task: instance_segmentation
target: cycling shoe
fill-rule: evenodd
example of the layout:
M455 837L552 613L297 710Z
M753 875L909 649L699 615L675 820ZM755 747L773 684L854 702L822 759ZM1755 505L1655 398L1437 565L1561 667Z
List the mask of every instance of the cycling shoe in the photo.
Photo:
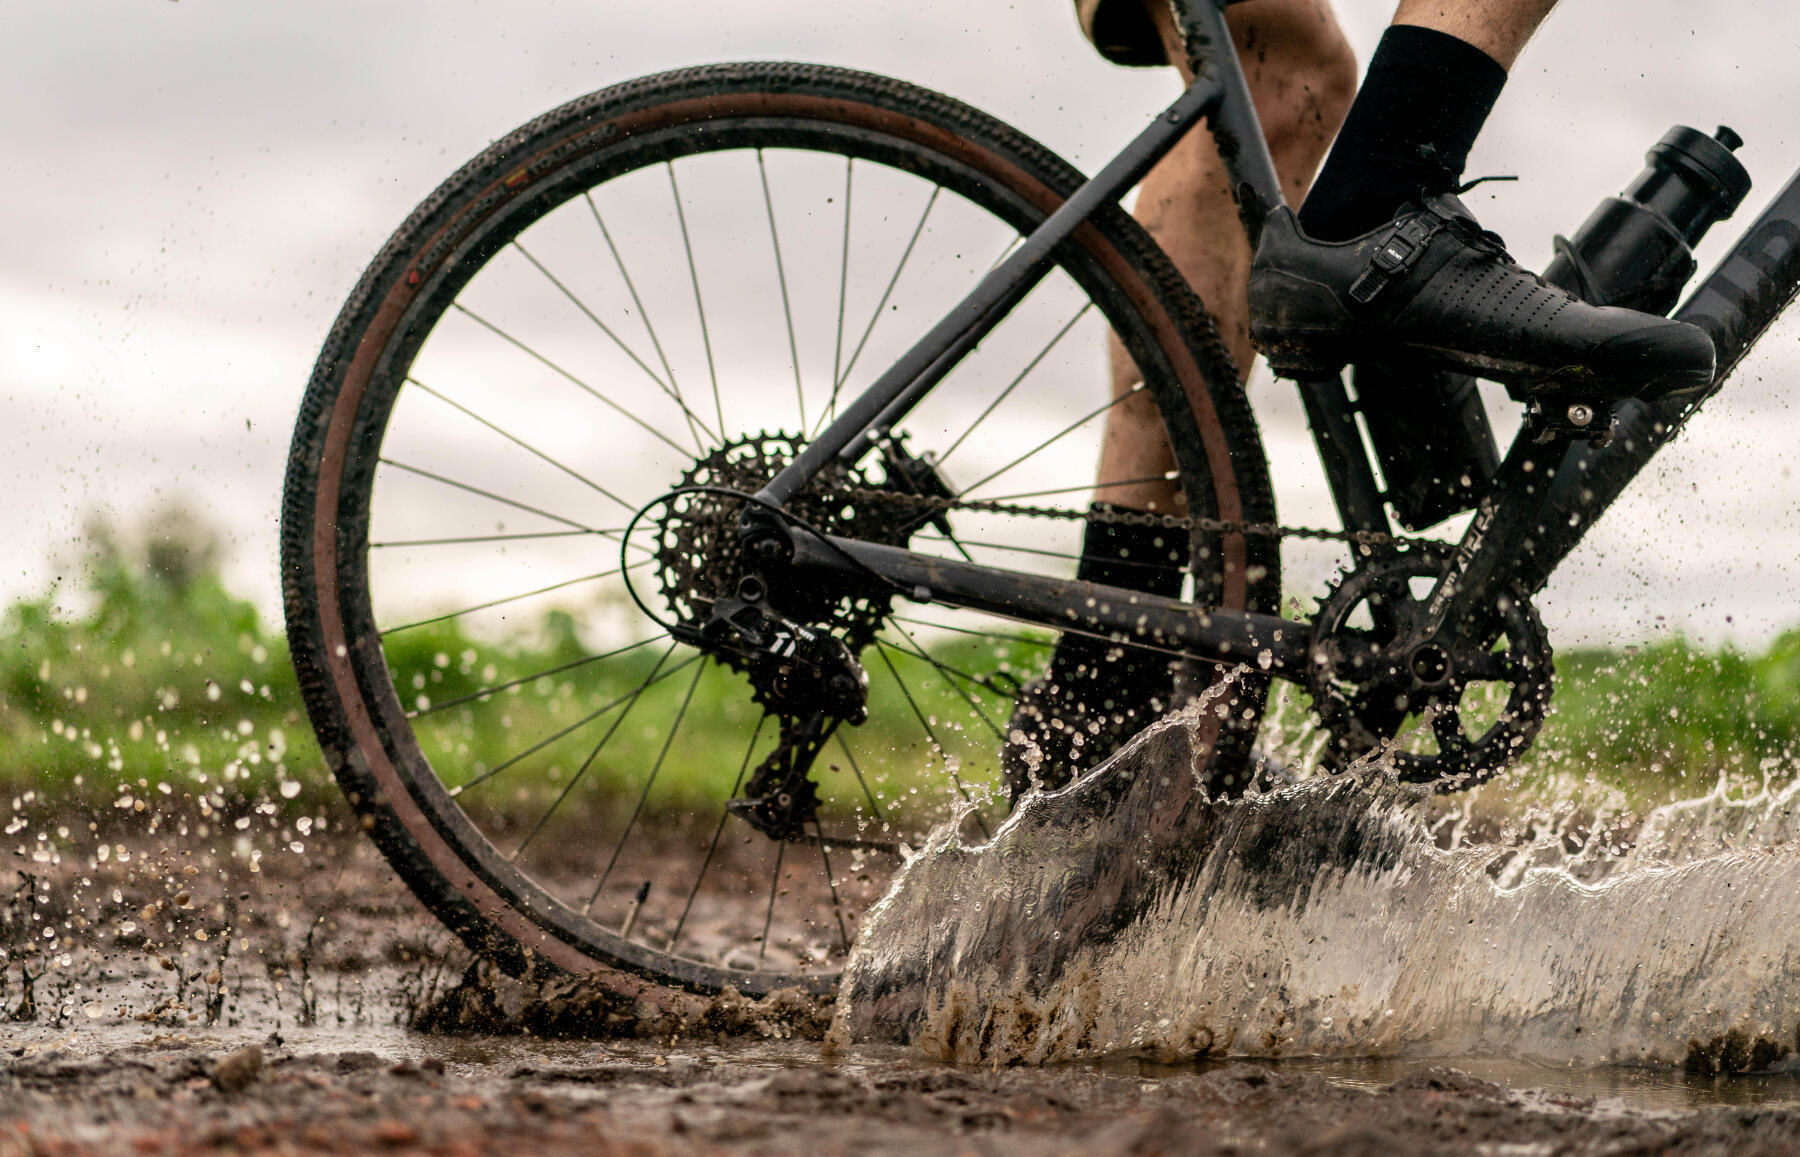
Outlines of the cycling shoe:
M1267 217L1252 268L1250 284L1251 338L1278 376L1303 379L1330 376L1350 362L1411 358L1506 384L1517 396L1546 395L1604 403L1631 396L1658 397L1702 390L1712 381L1715 354L1709 336L1695 326L1627 309L1589 305L1518 266L1495 234L1482 229L1456 195L1438 194L1365 235L1340 243L1316 241L1302 232L1291 209L1280 207Z

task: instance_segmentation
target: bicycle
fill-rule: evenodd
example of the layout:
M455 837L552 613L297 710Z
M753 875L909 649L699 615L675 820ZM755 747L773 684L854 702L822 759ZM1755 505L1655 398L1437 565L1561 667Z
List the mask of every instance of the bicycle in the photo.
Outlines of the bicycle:
M1117 201L1203 118L1222 146L1250 238L1282 196L1233 52L1219 0L1173 0L1198 79L1091 181L1018 131L949 98L878 76L800 64L739 64L680 70L607 88L527 123L460 169L399 228L353 291L327 338L297 422L282 507L283 591L289 637L311 720L346 796L398 873L445 925L508 971L596 972L619 991L830 991L860 908L876 899L916 831L950 813L984 833L1003 816L991 769L1011 697L1064 630L1178 655L1190 692L1237 675L1201 726L1216 790L1239 791L1271 678L1312 694L1336 765L1386 751L1402 777L1451 789L1493 776L1531 743L1551 691L1552 653L1530 601L1589 526L1733 367L1800 287L1800 180L1792 181L1677 312L1713 336L1720 369L1706 395L1596 408L1539 400L1503 457L1467 383L1405 367L1357 367L1355 401L1341 376L1297 382L1343 529L1281 527L1253 414L1201 302ZM1748 191L1732 137L1673 130L1646 185L1602 208L1546 272L1584 295L1668 311L1694 268L1689 246ZM1168 433L1186 511L1138 516L1193 534L1190 586L1174 600L1073 581L1070 545L1092 485L1070 477L1064 448L1090 438L1112 406L1155 406ZM1296 534L1346 541L1353 562L1310 621L1280 618L1280 541ZM1110 329L1142 380L1096 409L1075 351ZM592 591L583 614L545 617L535 643L505 616ZM1473 510L1457 543L1399 534L1388 512L1413 532ZM954 807L919 794L913 768L927 763L956 789ZM742 313L718 304L734 288L750 297Z

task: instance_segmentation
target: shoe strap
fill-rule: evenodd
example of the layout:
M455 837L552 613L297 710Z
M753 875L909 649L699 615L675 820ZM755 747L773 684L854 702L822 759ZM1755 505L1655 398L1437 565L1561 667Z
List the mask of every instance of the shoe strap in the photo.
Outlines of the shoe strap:
M1368 305L1384 289L1415 265L1431 240L1447 223L1444 218L1428 211L1413 214L1397 222L1379 242L1368 264L1349 289L1349 296L1359 304Z

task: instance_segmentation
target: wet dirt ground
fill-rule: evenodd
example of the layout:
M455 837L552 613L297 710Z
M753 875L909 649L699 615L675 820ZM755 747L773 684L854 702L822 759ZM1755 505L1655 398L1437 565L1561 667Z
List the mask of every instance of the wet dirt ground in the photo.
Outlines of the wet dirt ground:
M5 979L0 1013L0 1155L224 1152L565 1153L1386 1153L1599 1154L1800 1152L1800 1076L1780 1073L1717 1078L1660 1070L1569 1070L1499 1060L1230 1063L1165 1067L1126 1058L1040 1069L954 1067L894 1049L825 1050L814 1016L720 1018L672 1038L549 1039L516 1031L476 1034L423 1033L408 1026L456 989L468 961L352 832L314 832L301 853L278 843L254 860L235 838L179 836L173 824L157 836L88 841L41 859L15 854L0 885Z

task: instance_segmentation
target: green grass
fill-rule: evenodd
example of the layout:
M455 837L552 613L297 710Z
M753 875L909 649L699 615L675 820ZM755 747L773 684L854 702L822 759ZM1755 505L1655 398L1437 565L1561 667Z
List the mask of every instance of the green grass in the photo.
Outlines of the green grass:
M80 587L16 603L0 615L0 787L16 795L32 791L98 807L148 796L190 794L224 811L280 798L311 804L335 792L305 716L282 634L222 584L211 550L189 524L147 531L144 544L128 545L101 529ZM503 684L517 685L423 717L417 731L430 761L453 788L632 693L655 668L665 648L652 643L592 664L574 612L556 608L531 627L502 640L472 638L452 619L390 634L385 641L389 666L407 708L430 708ZM711 665L676 668L686 652L677 652L608 741L605 757L583 772L578 805L631 807L649 768L662 762L644 806L651 814L718 805L743 765L747 741L760 715L741 675ZM997 739L952 684L915 656L889 653L940 744L929 743L875 650L870 652L872 722L852 733L858 766L885 813L944 810L947 761L976 793L995 784ZM623 711L615 710L543 747L520 772L478 789L482 806L527 814L561 791ZM1013 656L997 655L979 640L952 637L932 647L936 660L985 677L1010 660L1031 671L1042 662L1039 648L1013 644ZM854 772L835 746L827 750L819 778L842 799L863 797ZM691 692L680 740L663 752L666 722ZM1004 724L1005 701L975 689L989 720ZM756 759L766 754L776 734L765 726Z
M177 541L193 527L152 531L136 549L100 532L81 587L13 604L0 618L0 786L15 796L33 790L103 807L128 793L188 793L217 807L284 798L310 801L333 792L301 707L280 632L221 582L212 551ZM1551 717L1516 782L1527 788L1574 776L1649 803L1709 789L1722 772L1750 780L1786 772L1800 743L1800 630L1758 654L1698 649L1678 637L1633 651L1572 651L1557 657L1558 687ZM758 712L734 672L685 668L653 684L581 784L590 805L629 806L646 769L663 760L647 809L680 810L719 800L731 788ZM861 769L887 809L922 800L942 806L947 760L973 785L993 785L997 739L950 683L916 657L891 655L943 746L928 743L876 652L870 651L873 722L856 734ZM663 649L653 643L602 663L577 666L429 716L419 730L425 749L454 786L631 691L651 671ZM575 613L557 609L514 638L470 639L451 621L390 635L389 662L409 706L441 703L589 656ZM1041 649L1024 645L998 656L981 640L950 636L931 644L935 658L971 675L1027 677L1042 663ZM539 752L535 785L495 799L529 808L566 786L592 749L594 731L582 728ZM1304 750L1303 695L1279 692L1277 720L1302 736L1290 746ZM650 724L673 713L692 690L682 741L661 754L665 734ZM819 777L848 798L859 790L834 746ZM1006 701L982 691L982 711L1004 725Z
M0 619L0 779L14 793L34 790L103 803L123 787L211 794L288 796L319 783L321 760L302 712L285 645L262 621L251 604L228 593L213 567L194 572L159 569L117 550L105 550L88 567L85 589L14 603Z
M1791 778L1800 765L1800 629L1780 635L1761 654L1748 654L1733 647L1699 648L1680 636L1618 650L1586 648L1557 653L1553 700L1544 725L1519 767L1501 782L1524 798L1612 793L1632 806L1643 807L1706 793L1723 777L1738 788ZM1309 697L1298 688L1278 683L1272 696L1265 737L1289 760L1304 759L1319 741L1310 716Z
M1641 800L1659 801L1705 792L1723 775L1744 782L1760 782L1765 775L1788 779L1800 754L1800 630L1789 630L1756 655L1730 648L1700 649L1679 637L1624 651L1577 649L1557 656L1557 691L1531 763L1538 768L1591 777Z
M510 777L503 786L521 812L531 810L581 773L586 805L598 806L609 798L630 804L651 769L661 766L644 806L653 811L679 811L716 805L731 792L761 711L751 700L744 676L715 665L690 662L694 653L683 650L664 660L666 645L652 642L606 661L537 679L427 717L417 730L424 750L452 787L473 784L523 749L610 707L615 708L535 753L528 777ZM939 745L931 744L877 651L871 651L870 722L849 730L856 763L886 813L909 800L940 798L948 788L944 765L954 759L959 777L972 788L997 783L997 736L945 678L917 657L889 653ZM388 638L388 660L399 686L415 696L412 706L459 700L533 672L576 662L588 654L567 611L547 614L533 644L483 645L446 623ZM950 640L933 647L933 658L970 674L991 675L1001 660L975 640ZM835 745L826 748L821 784L845 799L862 795L849 762ZM1004 724L1006 704L992 693L974 691L992 722ZM680 740L664 749L669 721L686 701ZM468 788L492 807L499 780ZM763 729L755 758L760 761L776 737L773 723ZM599 739L606 738L605 757L581 771ZM655 681L632 703L633 690L654 676Z

